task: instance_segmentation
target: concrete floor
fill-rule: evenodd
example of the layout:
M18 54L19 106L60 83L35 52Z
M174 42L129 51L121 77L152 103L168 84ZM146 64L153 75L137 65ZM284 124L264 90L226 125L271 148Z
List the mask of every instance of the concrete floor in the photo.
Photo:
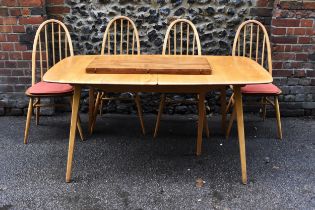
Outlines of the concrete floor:
M203 154L199 157L194 156L196 135L196 116L166 116L162 121L159 135L156 140L151 139L156 116L145 116L145 122L148 133L145 137L141 136L139 123L136 116L106 115L98 119L97 126L94 135L89 137L83 142L78 140L76 143L72 177L74 181L69 184L65 183L65 175L70 115L64 116L42 117L40 126L35 126L33 120L28 145L22 144L24 129L25 117L0 117L0 210L13 209L315 209L315 120L308 118L283 118L284 141L276 139L276 122L273 117L264 122L256 116L249 115L245 117L248 179L248 185L241 185L240 163L236 129L233 127L232 136L228 141L221 135L219 115L208 119L211 131L211 139L204 138L203 147ZM198 188L195 182L199 178L205 181L204 187ZM82 115L84 123L88 116ZM82 126L87 129L86 123Z

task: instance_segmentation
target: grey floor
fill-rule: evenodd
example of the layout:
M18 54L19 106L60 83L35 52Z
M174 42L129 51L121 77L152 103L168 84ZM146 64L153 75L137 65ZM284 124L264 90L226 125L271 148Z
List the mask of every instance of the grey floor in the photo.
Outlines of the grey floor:
M89 136L85 142L76 141L72 178L73 182L69 184L65 183L65 175L70 115L65 116L42 117L40 126L35 126L33 120L28 145L22 144L24 128L25 117L0 117L0 210L13 209L315 209L315 120L310 118L283 118L284 140L280 141L276 139L275 118L270 118L264 122L256 116L251 115L245 117L247 160L247 165L249 181L247 186L241 184L240 163L236 129L233 127L231 139L227 140L221 135L219 115L209 118L209 126L211 130L211 138L203 140L203 154L199 157L194 156L196 135L196 116L166 116L162 121L159 135L156 141L152 139L155 115L145 116L145 122L148 133L143 137L140 133L139 123L136 116L109 115L98 118L96 130L93 136ZM198 189L195 182L199 178L205 181L204 186ZM83 123L88 117L83 115ZM86 132L87 126L84 122L83 126Z

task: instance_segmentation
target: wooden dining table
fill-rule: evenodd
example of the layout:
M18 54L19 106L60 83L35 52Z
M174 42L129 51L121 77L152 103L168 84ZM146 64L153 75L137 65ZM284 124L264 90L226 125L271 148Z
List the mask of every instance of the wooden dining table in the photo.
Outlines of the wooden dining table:
M79 105L82 87L90 87L89 96L89 125L93 117L94 101L94 88L105 90L108 92L142 92L179 93L194 93L199 95L198 109L199 111L196 148L196 155L200 155L202 146L202 138L205 110L205 96L207 92L225 87L229 85L233 85L235 99L235 103L241 167L242 181L243 184L247 184L246 156L242 100L241 87L247 84L252 84L271 83L273 80L271 75L260 65L256 62L246 57L232 56L198 56L206 59L209 63L211 67L211 74L190 75L178 74L169 74L146 72L140 72L132 74L127 74L123 72L115 73L115 68L121 67L120 62L112 63L111 72L107 73L95 73L87 71L87 67L96 59L100 59L101 55L78 55L63 59L47 71L42 79L47 82L60 83L66 83L74 86L74 93L72 107L71 121L67 162L66 175L66 182L71 182L72 165L76 131L76 124L78 117ZM174 59L178 60L176 67L180 71L183 66L181 60L189 63L189 59L197 56L145 55L131 55L135 58L151 60L165 59L167 61ZM120 60L126 59L129 55L105 55ZM99 65L107 66L106 63L99 63ZM143 68L148 68L148 66L143 66Z

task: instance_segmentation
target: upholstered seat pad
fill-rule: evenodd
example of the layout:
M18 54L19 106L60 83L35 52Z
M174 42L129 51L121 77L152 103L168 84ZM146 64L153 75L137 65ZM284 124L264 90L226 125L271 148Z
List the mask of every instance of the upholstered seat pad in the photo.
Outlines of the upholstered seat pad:
M28 87L27 93L32 94L39 95L60 94L64 94L72 92L74 90L72 86L68 84L54 83L50 83L41 81L33 85L29 88Z
M241 88L241 92L245 94L279 94L281 93L281 90L275 85L271 83L267 84L261 84L247 85Z

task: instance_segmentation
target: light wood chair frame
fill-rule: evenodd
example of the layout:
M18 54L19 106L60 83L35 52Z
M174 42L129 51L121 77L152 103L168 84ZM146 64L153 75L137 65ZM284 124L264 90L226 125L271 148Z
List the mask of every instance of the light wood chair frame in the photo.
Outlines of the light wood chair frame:
M131 47L131 55L134 55L136 49L138 53L135 55L140 55L140 43L139 34L135 24L131 19L125 16L117 16L110 21L107 26L103 38L101 51L101 55L105 55L106 42L107 44L107 54L109 55L111 54L111 50L110 31L113 26L114 28L114 55L117 55L117 21L120 21L120 55L122 55L124 50L123 45L124 37L123 39L124 23L126 20L127 24L127 28L126 53L128 56L130 48ZM94 111L93 116L92 124L90 126L90 134L92 134L94 130L98 109L101 117L103 108L103 101L123 100L128 101L133 100L136 105L141 128L143 136L145 133L145 128L144 124L140 97L138 93L130 93L131 98L121 97L110 97L106 94L105 89L97 92ZM129 45L130 40L129 39L131 29L132 31L132 42L130 47Z
M261 30L263 34L263 39L260 64L264 67L265 57L264 57L267 52L267 63L268 61L267 68L268 72L272 75L272 65L271 50L271 46L267 30L266 29L263 24L256 20L249 20L242 23L239 27L236 33L235 38L233 43L232 56L241 56L245 57L247 52L246 49L247 41L246 36L247 38L247 27L250 31L250 39L249 58L253 59L257 62L259 62L259 37ZM258 94L254 96L261 96L262 117L264 121L266 117L266 106L271 105L275 110L276 114L277 124L278 138L282 140L282 133L280 113L278 98L281 92L277 94L264 94L266 93ZM226 132L226 138L229 138L232 126L234 121L236 117L236 111L234 107L234 94L233 93L226 108L226 112L229 112L230 108L233 108L228 125ZM254 40L253 34L254 26L256 26L256 40ZM255 52L253 50L253 39L256 43ZM243 41L243 50L241 50L241 41ZM243 40L240 39L241 33L243 33ZM273 101L268 97L274 97ZM255 53L255 57L252 56L252 53ZM253 96L253 94L247 94L249 95Z
M39 54L40 74L40 79L42 80L44 73L43 52L45 52L46 70L47 72L50 68L49 63L49 47L47 26L51 25L51 32L52 38L51 42L52 46L52 63L54 66L56 62L55 41L55 32L58 33L59 55L59 60L63 59L62 58L62 51L61 47L63 46L61 35L63 29L65 36L64 44L65 50L64 57L68 57L68 49L70 56L74 56L72 42L70 34L67 28L61 21L53 19L44 21L37 30L34 40L32 54L32 64L31 68L32 74L32 85L36 84L36 70L37 54ZM34 108L35 110L36 125L39 125L40 111L40 107L48 107L65 106L65 104L44 104L40 102L41 98L64 97L70 97L70 104L72 107L72 100L73 92L62 94L32 94L26 91L26 95L30 98L29 101L24 138L24 144L27 144L28 140L31 119ZM79 119L77 125L81 139L84 140L83 132L81 126ZM42 48L41 35L43 29L45 33L45 49ZM57 30L56 32L54 24L57 24ZM39 53L37 51L39 47Z
M186 55L190 55L189 54L190 44L189 42L190 38L190 28L191 28L193 32L192 55L195 55L195 45L197 45L197 55L201 56L201 46L199 37L198 32L194 24L190 21L186 19L178 19L171 22L171 23L168 28L165 35L162 52L162 55L166 55L166 51L168 48L168 55L172 54L171 53L171 43L170 35L171 31L173 31L174 37L174 55L177 55L177 35L176 28L177 24L180 24L180 50L179 55L185 55L183 52L184 47L183 46L183 24L187 25L186 26ZM167 99L165 93L162 93L161 96L158 113L155 128L154 134L154 138L158 137L157 136L160 125L161 116L162 116L165 105L166 104L177 103L194 104L198 104L199 99L199 95L197 101L177 100L173 100ZM206 135L209 139L209 131L207 118L206 114L206 110L204 110L205 115L204 116L204 127Z

